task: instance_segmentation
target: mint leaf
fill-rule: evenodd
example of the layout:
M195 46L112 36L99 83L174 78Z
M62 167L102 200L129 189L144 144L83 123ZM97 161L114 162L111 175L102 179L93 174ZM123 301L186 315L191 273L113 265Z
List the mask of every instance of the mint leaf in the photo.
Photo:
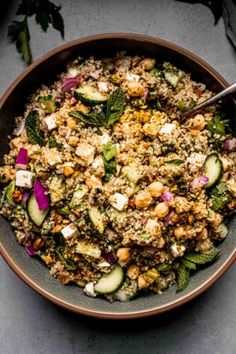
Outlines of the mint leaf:
M227 185L226 183L222 181L210 191L211 201L211 206L214 211L219 211L223 209L226 205L226 204L232 200L232 197L229 191L228 190Z
M103 155L106 160L109 161L115 157L117 153L116 146L117 145L113 145L111 141L107 143L108 144L103 145Z
M113 92L107 102L106 118L107 124L108 126L112 125L119 119L123 112L125 105L125 96L123 90L119 87Z
M209 131L213 134L217 134L222 136L226 135L226 128L227 128L229 124L229 120L223 120L220 114L217 114L212 120L207 123L206 128Z
M104 157L103 161L104 159L105 175L105 181L108 182L112 176L113 175L116 173L116 163L114 159L113 159L109 161L107 161Z
M40 122L38 113L36 110L32 110L28 115L26 118L25 127L28 139L33 144L38 144L39 146L43 146L45 143L44 138L41 133L40 130Z
M175 291L180 292L182 291L188 286L190 278L189 271L184 265L180 265L179 269L178 270L177 290Z
M171 264L169 263L162 263L164 264L160 264L156 266L156 269L160 271L166 271L170 269L171 268Z
M166 161L166 163L171 164L177 165L177 166L184 163L186 161L179 159L174 159Z
M28 64L30 64L32 60L32 56L29 43L30 41L30 37L28 25L27 16L25 16L25 18L21 21L13 21L11 25L8 28L8 36L11 38L12 42L16 42L16 47L18 51L21 55L24 61Z
M86 114L80 111L71 111L67 114L70 116L79 119L85 123L89 124L90 125L100 126L104 126L105 122L105 116L103 112L98 113L94 113Z
M193 270L196 270L196 264L192 262L191 261L184 258L183 257L182 262L186 268Z
M186 259L196 264L200 264L203 265L214 261L219 257L221 252L217 248L213 249L213 250L201 253L189 253L185 254L185 259Z

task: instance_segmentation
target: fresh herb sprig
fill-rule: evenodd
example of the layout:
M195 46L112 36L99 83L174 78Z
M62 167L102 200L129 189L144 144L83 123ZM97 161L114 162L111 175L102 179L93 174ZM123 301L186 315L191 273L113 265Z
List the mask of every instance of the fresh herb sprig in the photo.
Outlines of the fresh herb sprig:
M28 18L34 16L35 16L36 23L40 25L43 31L46 32L49 26L52 25L55 29L59 31L63 39L64 37L64 22L62 17L60 13L61 7L56 5L52 2L48 0L22 0L16 12L16 15L24 16L21 21L13 21L11 25L9 25L8 30L8 35L15 44L18 51L21 55L23 60L29 65L32 61L32 55L30 45L30 33L28 23Z

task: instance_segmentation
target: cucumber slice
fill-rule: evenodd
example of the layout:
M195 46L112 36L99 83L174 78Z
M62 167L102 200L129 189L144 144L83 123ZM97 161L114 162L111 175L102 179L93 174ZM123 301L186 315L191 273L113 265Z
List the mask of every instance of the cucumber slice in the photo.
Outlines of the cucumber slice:
M75 97L79 100L85 104L92 105L103 103L107 101L107 97L101 93L95 88L91 86L87 85L84 86L76 90L75 91Z
M99 293L100 294L110 294L114 293L119 290L123 283L124 275L123 269L120 265L116 265L110 273L106 274L103 275L95 286L94 288L95 292Z
M101 234L103 234L105 228L105 224L103 220L103 215L99 210L99 209L95 207L91 207L88 212L89 216L90 219L94 226L99 232Z
M124 166L121 171L122 174L128 179L130 183L136 185L141 178L142 176L138 168L135 164L129 164L131 165Z
M6 198L9 204L12 204L10 205L14 204L13 199L13 194L15 187L15 181L13 181L15 180L11 181L9 185L6 188Z
M204 166L205 176L208 177L208 182L205 186L205 188L209 188L215 185L220 179L222 175L223 170L223 166L222 162L219 158L218 155L213 153L207 157L204 163Z
M29 198L27 203L27 207L26 207L28 215L31 220L36 226L40 227L44 221L49 211L49 208L44 210L40 210L38 207L38 206L34 193L32 193Z
M84 197L88 191L88 187L85 185L81 185L73 194L72 198L69 205L72 208L74 208L80 205L83 200Z

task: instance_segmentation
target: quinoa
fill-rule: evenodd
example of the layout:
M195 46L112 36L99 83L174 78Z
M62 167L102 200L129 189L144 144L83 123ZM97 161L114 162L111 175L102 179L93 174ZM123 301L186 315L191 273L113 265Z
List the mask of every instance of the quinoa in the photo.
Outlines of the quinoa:
M177 280L179 290L184 290L189 274L201 264L213 262L219 254L217 246L227 235L227 220L234 211L236 204L236 143L230 132L227 120L223 117L220 107L214 106L204 113L190 117L185 123L180 123L181 111L203 101L213 94L203 85L192 80L191 75L166 62L160 63L157 59L138 56L130 56L123 52L112 58L97 59L93 57L84 59L79 57L68 64L67 68L51 86L42 86L29 98L23 116L16 117L16 128L9 141L9 153L4 156L4 165L0 167L0 180L3 187L0 213L9 220L16 234L16 239L30 254L41 258L53 276L64 284L73 283L84 289L85 294L92 296L103 295L110 301L127 301L146 292L153 292L159 295ZM113 288L100 292L101 281L108 279L115 270L122 275ZM219 171L214 181L210 184L211 174L205 166L209 157L215 157ZM27 160L24 165L15 162L22 153L22 149L27 152ZM46 199L46 207L40 206L40 197L37 193L36 181L41 185L41 198Z

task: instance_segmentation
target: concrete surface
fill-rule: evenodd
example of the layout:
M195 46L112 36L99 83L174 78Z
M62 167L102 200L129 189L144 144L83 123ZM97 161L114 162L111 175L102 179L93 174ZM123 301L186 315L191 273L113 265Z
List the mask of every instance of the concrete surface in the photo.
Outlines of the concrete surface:
M69 354L78 353L109 354L118 353L193 354L234 354L236 350L235 332L236 328L236 267L232 267L211 289L189 304L168 314L141 321L123 322L111 322L95 320L74 315L56 307L24 285L0 258L0 353L5 354ZM78 0L65 0L62 11L65 21L66 41L90 34L106 32L134 32L157 36L179 44L196 53L216 68L228 81L236 80L236 54L225 36L222 19L215 28L212 13L203 5L192 5L171 1L112 0L108 1ZM15 50L6 37L7 25L13 17L17 5L16 1L8 1L3 15L1 11L0 32L0 95L20 72L25 67ZM36 59L49 50L63 43L58 33L52 29L45 35L31 20L30 24L31 28L31 45L34 58Z

